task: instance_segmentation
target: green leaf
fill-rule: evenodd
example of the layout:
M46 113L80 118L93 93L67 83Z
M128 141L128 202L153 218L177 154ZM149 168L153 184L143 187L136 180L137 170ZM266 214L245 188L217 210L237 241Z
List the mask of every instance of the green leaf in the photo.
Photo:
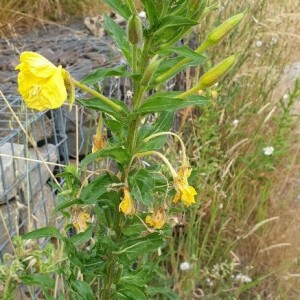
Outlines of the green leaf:
M71 287L73 291L74 292L80 296L82 300L92 300L96 299L93 294L93 292L90 286L87 282L78 280L75 280L71 282Z
M76 234L72 236L71 236L69 240L76 246L77 246L86 242L89 241L92 236L92 227L90 224L87 229L83 232Z
M111 99L112 101L123 108L123 112L118 112L115 110L108 104L104 102L97 98L91 98L89 99L77 99L76 102L87 108L93 109L97 111L101 111L106 113L112 116L116 119L122 121L122 122L127 121L127 115L129 112L128 107L121 101L115 99Z
M104 19L105 23L104 24L105 29L107 30L109 34L111 34L115 42L118 47L122 52L128 62L132 61L131 60L131 45L128 41L126 33L124 29L115 22L109 17L105 14Z
M124 270L124 271L123 275L120 280L120 284L124 285L128 283L128 282L137 286L144 287L150 281L153 276L153 267L149 263L146 265L144 265L139 268L141 269L135 270L130 269Z
M149 287L148 290L150 295L155 299L161 299L161 298L157 296L161 296L164 298L162 299L175 300L180 300L179 296L170 288L166 287L161 287L163 288L157 287Z
M164 241L162 237L156 232L137 239L131 239L127 240L119 245L119 250L115 252L114 253L121 262L127 265L136 260L136 258L140 255L158 250L158 248L162 245Z
M172 92L174 93L162 94L156 94L148 98L148 100L141 105L138 112L142 114L146 114L158 112L175 111L179 109L187 107L192 105L201 106L205 106L208 102L209 98L203 96L197 95L188 96L184 99L174 98L175 96L180 94L180 92Z
M82 191L80 197L84 203L89 204L95 204L100 197L102 195L108 192L108 188L111 184L119 182L118 181L117 177L112 177L111 175L107 173L108 174L103 174L98 177L89 183Z
M129 8L128 5L126 5L124 1L120 0L103 0L111 9L119 14L126 19L130 18L131 12Z
M62 235L56 227L52 227L48 226L49 227L46 227L34 230L23 235L22 238L26 240L31 239L37 239L47 237L55 237L60 238L64 237Z
M126 128L124 123L118 122L120 121L105 118L104 121L107 126L112 132L115 135L119 138L119 141L122 141L124 136L126 132L125 128Z
M188 47L186 46L181 46L179 47L172 47L168 49L169 54L170 53L174 53L174 52L179 55L190 59L198 64L202 65L206 62L207 58L205 55L196 53Z
M74 205L81 204L83 203L81 199L75 199L73 200L64 202L55 208L52 213L52 216L59 212L60 211L65 209L69 207Z
M82 81L82 83L86 84L91 85L95 84L99 82L103 79L107 77L117 76L121 77L125 77L129 76L130 73L126 70L126 66L124 65L113 68L100 68L96 70L92 73L86 76Z
M171 28L174 30L179 29L179 30L183 28L181 27L189 27L187 28L194 26L198 24L198 22L181 16L167 16L161 20L159 29L153 33L155 34L153 35L159 35L165 31L166 29L170 29Z
M149 125L144 125L140 128L138 132L137 143L140 146L136 149L140 152L143 151L148 151L157 149L161 149L167 140L167 136L165 135L156 137L150 140L146 143L143 142L143 139L153 134L160 132L164 132L169 131L172 126L174 114L173 112L163 112L156 121L153 126Z
M145 169L140 169L133 175L129 177L129 181L131 189L132 196L138 201L146 205L151 205L153 202L153 194L159 191L164 192L167 188L167 181L165 177L157 171Z
M117 288L118 293L120 293L127 297L126 298L126 299L138 300L146 300L148 299L143 290L134 285L128 283L125 285Z
M151 27L155 25L158 21L158 15L159 15L157 11L156 10L155 4L153 0L141 0L142 4L143 2L144 9L146 13L147 18Z
M48 275L44 274L33 274L31 275L21 275L20 278L23 284L24 283L26 285L38 285L47 288L53 289L55 285L55 281Z
M124 146L120 145L117 145L113 146L109 146L105 148L94 153L91 153L86 156L81 162L81 166L84 168L91 163L101 158L105 157L109 157L122 164L125 164L129 162L131 157L128 151Z

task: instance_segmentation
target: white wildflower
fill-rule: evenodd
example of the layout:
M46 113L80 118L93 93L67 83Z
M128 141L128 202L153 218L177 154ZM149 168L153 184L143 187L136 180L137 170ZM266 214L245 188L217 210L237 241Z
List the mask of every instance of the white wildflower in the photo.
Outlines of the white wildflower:
M132 98L133 94L134 93L130 90L129 89L126 93L126 95L128 98Z
M287 100L289 97L289 95L288 94L284 94L283 96L283 100Z
M183 271L187 271L187 270L191 269L191 267L190 263L186 262L182 262L180 265L180 270Z
M141 18L146 18L146 14L145 11L140 11L142 12L139 12L138 16Z
M224 206L223 203L220 203L218 207L219 207L220 210L223 209Z
M237 126L239 124L239 120L237 119L236 119L232 121L232 125L235 126Z
M256 43L256 47L260 48L261 46L262 48L263 42L261 40L257 40Z
M264 147L263 150L264 155L269 156L271 156L273 154L274 150L275 150L273 146L267 146L269 147Z
M243 283L248 283L252 281L252 279L248 276L241 273L240 273L235 276L235 280L240 282Z
M271 45L273 45L277 44L278 40L277 37L273 36L271 40Z
M212 280L208 278L206 280L208 286L212 287L214 284Z

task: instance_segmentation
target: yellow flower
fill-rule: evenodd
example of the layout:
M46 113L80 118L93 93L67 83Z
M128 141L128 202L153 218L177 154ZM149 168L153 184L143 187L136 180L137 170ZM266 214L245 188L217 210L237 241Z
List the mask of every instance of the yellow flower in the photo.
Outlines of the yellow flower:
M99 150L103 149L105 145L105 137L104 135L100 133L101 134L97 134L93 135L93 142L92 153L94 153L98 151Z
M167 221L167 216L164 208L159 208L157 211L150 216L147 216L145 220L147 224L148 224L152 227L156 229L161 229Z
M79 211L75 211L75 213L73 217L73 224L76 229L77 233L82 232L84 232L87 228L87 224L86 222L90 220L90 216L89 214L84 212L80 210Z
M174 176L174 181L176 192L175 196L173 200L174 203L178 202L181 198L182 202L188 206L194 203L195 203L195 195L197 195L196 189L188 184L188 177L189 177L191 173L191 169L187 169L189 168L186 166L184 166L179 169L178 174L175 178Z
M124 196L120 204L119 205L119 211L121 211L126 215L131 215L135 214L135 211L134 202L132 198L128 189L129 188L124 188L123 192L124 194Z
M67 97L67 93L64 80L65 69L64 71L61 66L57 67L45 58L39 54L34 52L23 52L20 57L20 63L16 68L16 70L20 70L18 77L19 92L25 101L27 107L42 111L48 109L55 109L61 107Z

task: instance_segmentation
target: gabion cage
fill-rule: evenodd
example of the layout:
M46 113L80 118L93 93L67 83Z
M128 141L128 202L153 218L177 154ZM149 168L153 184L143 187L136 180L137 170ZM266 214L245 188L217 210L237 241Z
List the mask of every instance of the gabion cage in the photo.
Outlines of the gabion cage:
M65 132L65 117L62 110L57 110L38 113L34 113L26 108L18 99L10 100L11 109L1 99L0 106L0 176L1 180L0 185L0 262L4 253L12 251L12 240L13 236L26 233L25 232L52 224L55 220L51 218L51 213L55 206L55 191L51 186L50 182L54 182L54 174L61 171L62 166L68 162L68 157L67 136ZM14 117L14 111L18 119Z

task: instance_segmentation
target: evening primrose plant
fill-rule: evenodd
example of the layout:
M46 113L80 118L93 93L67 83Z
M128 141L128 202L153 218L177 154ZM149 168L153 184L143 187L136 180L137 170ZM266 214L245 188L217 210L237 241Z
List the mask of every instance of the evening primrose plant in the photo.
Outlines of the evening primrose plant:
M186 91L165 91L166 83L184 69L200 65L205 69L207 58L204 51L222 41L243 19L244 13L239 13L211 31L204 42L195 50L178 44L207 14L217 7L204 0L165 1L141 0L147 18L141 20L133 0L105 0L109 7L128 21L126 31L108 16L104 16L104 26L125 58L127 64L110 68L100 68L78 83L66 69L57 67L36 52L22 52L20 59L18 80L19 91L28 107L40 111L59 108L68 100L71 108L74 103L99 112L99 119L93 141L92 152L83 159L79 167L67 166L64 172L58 175L64 179L62 186L57 186L59 202L53 214L63 214L65 222L63 228L47 227L25 234L24 239L50 237L57 240L59 258L56 279L49 273L47 278L56 282L54 291L48 292L46 297L55 298L66 293L73 299L148 299L163 291L147 288L155 271L159 266L159 256L172 233L171 218L199 200L196 189L190 184L189 179L193 168L189 163L184 144L179 135L171 131L174 113L179 109L191 106L201 107L211 100L207 97L199 94L198 90L205 90L220 80L236 62L238 55L231 55L203 74L198 83ZM106 78L114 76L124 77L131 81L133 96L132 106L127 105L119 99L108 98L92 87ZM180 149L176 165L172 164L163 152L168 136L179 141ZM112 169L100 169L102 158L109 158L115 163ZM80 89L93 97L84 99L75 99L75 89ZM112 137L105 141L103 130L104 126L111 131ZM57 281L63 277L64 284L59 291ZM90 164L97 166L93 172L87 170ZM32 284L36 284L36 274L32 274ZM47 287L42 287L44 294Z

